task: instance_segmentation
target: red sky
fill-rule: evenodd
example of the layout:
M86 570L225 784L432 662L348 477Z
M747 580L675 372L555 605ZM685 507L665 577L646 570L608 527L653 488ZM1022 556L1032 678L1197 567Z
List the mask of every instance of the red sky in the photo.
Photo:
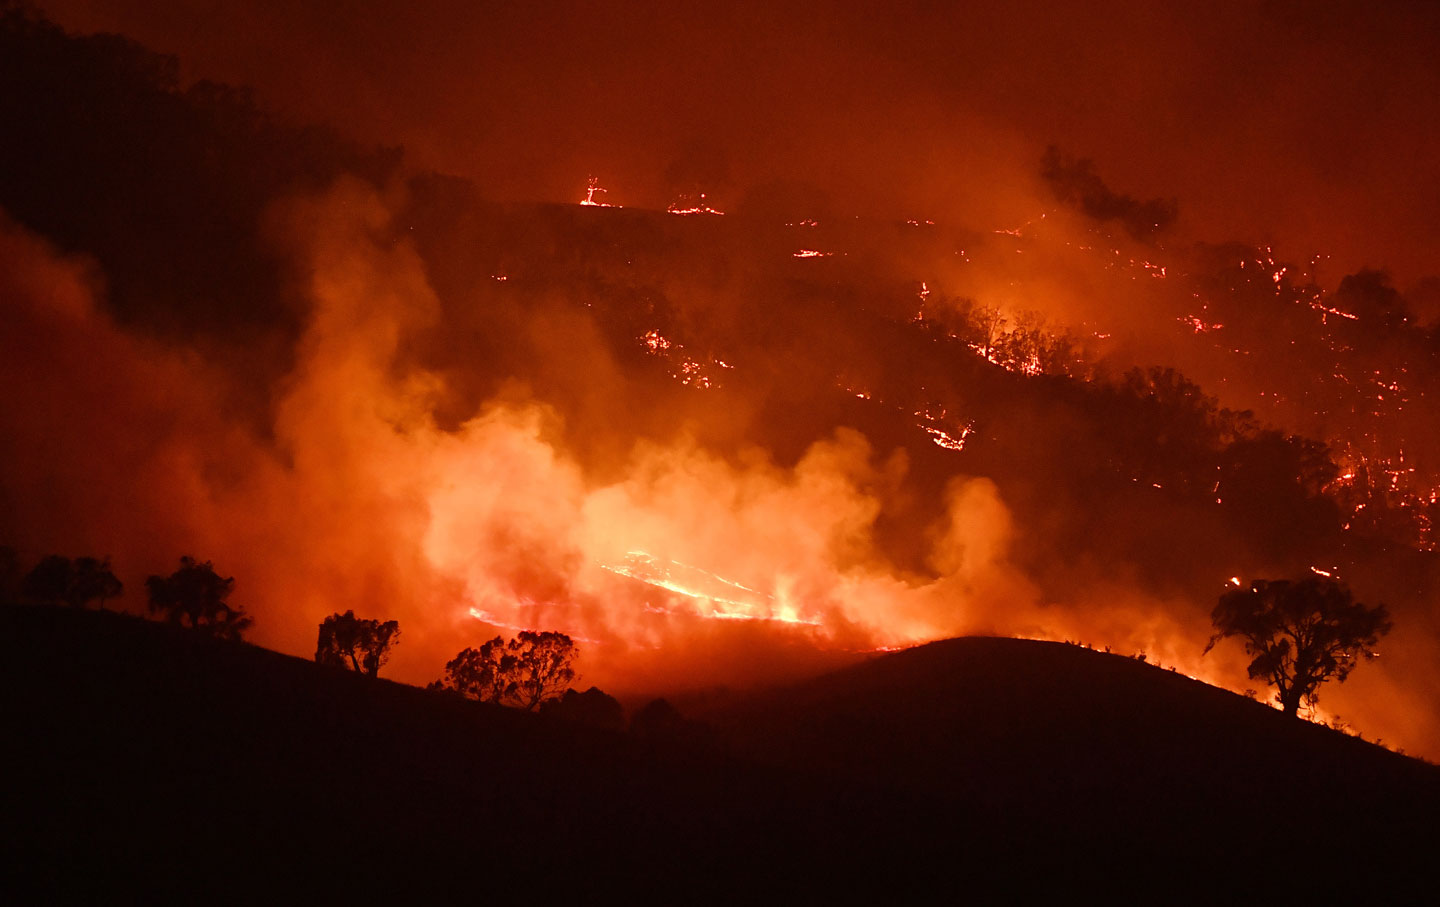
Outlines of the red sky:
M332 122L361 139L405 144L419 163L472 177L497 198L573 200L593 171L622 203L664 206L665 173L679 161L721 176L712 198L734 205L748 186L786 177L819 180L856 210L989 224L1029 213L1037 198L1027 181L1046 143L1095 160L1108 182L1130 195L1178 197L1184 227L1193 238L1270 243L1294 261L1320 250L1333 256L1320 275L1328 285L1364 264L1389 267L1402 287L1437 268L1433 251L1440 232L1440 9L1432 5L1280 2L1173 5L1148 3L824 4L778 13L768 4L477 3L452 0L369 0L332 4L207 0L159 3L41 0L42 9L71 30L116 30L181 58L185 74L253 86L262 105L302 120Z

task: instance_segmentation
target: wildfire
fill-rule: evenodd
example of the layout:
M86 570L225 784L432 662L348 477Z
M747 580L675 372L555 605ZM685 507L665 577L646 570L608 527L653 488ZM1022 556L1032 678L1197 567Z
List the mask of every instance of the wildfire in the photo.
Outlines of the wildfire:
M672 343L656 330L652 329L640 337L642 341L651 353L659 353L668 350L672 347Z
M793 257L804 259L831 257L836 253L833 252L823 251L805 248L797 251L793 253Z
M700 389L708 389L718 386L718 379L715 370L729 370L734 367L722 359L709 356L708 361L702 361L685 354L683 345L673 342L665 337L657 330L651 329L639 338L649 354L663 358L672 363L671 375L683 385Z
M954 436L943 430L932 425L922 425L923 430L930 434L933 443L942 448L957 451L963 451L967 440L973 430L973 424L967 423L962 429L958 436Z
M601 201L596 198L597 194L609 192L599 186L597 177L589 176L585 197L578 203L583 206L608 207L614 207L618 208L623 206L613 204Z
M1222 323L1213 323L1207 322L1194 315L1181 315L1176 320L1190 327L1194 333L1205 333L1222 329L1225 325Z
M699 215L722 215L726 213L709 205L706 201L706 193L700 193L696 199L684 194L666 208L667 212L671 214L684 216Z
M1328 323L1327 318L1332 315L1353 321L1359 321L1359 316L1353 313L1342 310L1325 304L1321 301L1322 297L1317 295L1311 300L1311 308L1321 313L1322 324Z
M602 569L688 599L694 613L701 618L724 620L765 621L813 626L822 624L818 619L802 617L793 606L778 604L772 596L692 565L658 557L641 550L633 550L626 553L624 560L618 564L600 564ZM652 607L650 609L668 614L673 609Z

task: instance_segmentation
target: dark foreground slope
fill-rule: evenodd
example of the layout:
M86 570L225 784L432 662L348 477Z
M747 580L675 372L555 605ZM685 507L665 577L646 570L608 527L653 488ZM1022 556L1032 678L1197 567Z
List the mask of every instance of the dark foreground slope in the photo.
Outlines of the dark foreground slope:
M899 790L922 791L993 817L993 828L1015 836L1014 847L1039 853L1090 854L1096 864L1168 865L1196 884L1250 875L1290 880L1319 870L1321 883L1385 886L1423 874L1440 848L1440 769L1150 664L1073 645L1002 638L968 638L943 641L890 655L752 700L713 716L739 753L771 765L802 766L838 784L883 778Z
M716 733L655 741L562 724L332 670L253 647L223 644L116 615L11 608L0 610L6 649L7 828L12 884L41 884L60 894L82 890L122 900L143 892L226 901L307 894L323 898L481 900L515 892L545 903L620 895L657 899L817 900L882 893L905 900L938 890L1095 888L1123 898L1229 900L1240 891L1392 891L1427 881L1440 783L1433 768L1318 729L1296 726L1253 704L1123 660L1045 644L965 639L896 655L795 688L768 694L717 718Z

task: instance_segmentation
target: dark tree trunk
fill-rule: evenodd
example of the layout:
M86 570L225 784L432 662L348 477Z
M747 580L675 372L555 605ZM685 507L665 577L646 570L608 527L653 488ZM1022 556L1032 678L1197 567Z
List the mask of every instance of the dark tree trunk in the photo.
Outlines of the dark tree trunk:
M1300 688L1297 684L1283 693L1281 699L1283 713L1290 716L1298 716L1298 708L1302 697Z

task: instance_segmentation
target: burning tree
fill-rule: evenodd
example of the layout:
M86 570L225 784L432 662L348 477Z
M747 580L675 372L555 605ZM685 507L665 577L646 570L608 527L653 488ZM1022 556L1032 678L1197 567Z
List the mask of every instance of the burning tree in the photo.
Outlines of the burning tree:
M471 698L534 710L544 701L562 695L576 676L573 664L577 651L570 637L562 633L523 631L508 641L498 636L478 648L466 648L447 664L444 678L437 684L440 688L453 690Z
M1206 653L1223 637L1242 636L1247 653L1254 657L1248 668L1250 678L1265 680L1276 688L1276 698L1286 715L1296 715L1302 702L1313 706L1318 686L1330 678L1343 682L1360 657L1374 658L1373 645L1392 628L1385 605L1370 607L1355 601L1347 586L1330 578L1314 577L1299 580L1253 581L1248 588L1236 588L1222 595L1211 617L1216 630L1205 649Z
M379 668L388 660L389 650L396 642L400 633L397 620L383 621L357 618L350 609L342 615L336 612L320 623L315 658L317 663L340 667L350 667L355 671L372 677L377 676Z
M179 569L167 577L153 575L147 578L150 611L162 613L168 622L191 627L220 638L239 640L252 623L252 619L240 608L233 607L225 602L234 585L234 579L218 576L210 562L200 563L187 556L181 556Z

